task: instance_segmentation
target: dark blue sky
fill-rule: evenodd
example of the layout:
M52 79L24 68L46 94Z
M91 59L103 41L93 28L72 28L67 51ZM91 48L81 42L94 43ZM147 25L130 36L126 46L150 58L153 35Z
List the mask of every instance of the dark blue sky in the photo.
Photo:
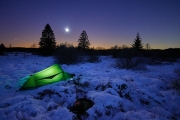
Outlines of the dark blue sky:
M130 47L133 42L138 31L141 36L143 44L149 43L152 48L157 48L161 49L168 48L180 48L180 0L0 0L0 43L2 43L8 48L10 44L14 47L30 47L34 43L38 45L41 35L42 31L48 22L54 32L57 43L62 43L67 42L72 44L76 47L79 36L84 29L87 32L91 45L90 47L94 47L101 46L99 47L109 48L115 45L120 45L118 46L126 45ZM66 33L65 30L66 27L70 28L70 32Z

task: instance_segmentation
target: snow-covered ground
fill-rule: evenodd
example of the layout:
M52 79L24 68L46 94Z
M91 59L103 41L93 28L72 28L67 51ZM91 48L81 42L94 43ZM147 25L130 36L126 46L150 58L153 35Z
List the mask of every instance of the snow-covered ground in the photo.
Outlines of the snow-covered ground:
M180 119L180 94L176 91L170 88L170 83L174 76L174 68L180 66L180 62L178 62L171 64L152 66L147 66L147 71L134 71L122 69L117 69L115 66L115 59L107 56L100 56L101 62L99 63L83 63L75 65L61 65L64 71L75 74L77 76L72 79L47 85L31 90L19 91L17 84L20 79L26 76L44 69L54 64L54 61L52 57L44 57L28 54L24 58L24 53L8 53L7 56L0 56L0 120L71 120L76 119L76 114L72 113L69 109L77 99L86 97L94 102L94 105L86 111L86 114L81 116L84 120L173 120Z

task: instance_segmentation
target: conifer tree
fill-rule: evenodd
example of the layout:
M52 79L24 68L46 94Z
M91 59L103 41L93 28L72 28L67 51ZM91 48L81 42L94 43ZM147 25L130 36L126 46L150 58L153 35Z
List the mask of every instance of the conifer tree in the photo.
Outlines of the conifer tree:
M56 47L55 34L54 36L53 30L52 30L50 25L48 24L47 23L43 31L42 32L42 38L41 36L39 44L40 48L40 51L42 55L51 55L53 51Z
M3 43L1 44L0 45L0 55L4 55L4 53L5 47Z
M89 49L90 43L88 39L88 35L87 35L86 31L83 30L83 31L80 36L78 42L78 48L86 50Z
M136 34L136 37L133 44L132 43L132 48L139 50L141 50L143 48L143 44L141 42L141 38L139 32Z

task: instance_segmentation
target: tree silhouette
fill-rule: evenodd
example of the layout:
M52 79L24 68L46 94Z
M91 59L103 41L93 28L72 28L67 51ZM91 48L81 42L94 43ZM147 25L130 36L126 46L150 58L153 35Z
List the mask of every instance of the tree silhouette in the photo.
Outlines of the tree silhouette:
M133 44L132 43L132 48L139 50L141 50L143 48L143 44L141 42L141 38L139 32L136 34L136 37Z
M57 47L56 46L55 36L52 30L50 25L48 24L47 23L43 31L42 32L42 38L41 36L39 44L40 48L40 51L42 55L52 55L53 50Z
M0 48L5 49L5 47L3 43L0 45Z
M150 50L151 48L150 44L148 43L146 43L145 46L146 50Z
M4 55L4 53L5 47L3 43L0 45L0 55Z
M90 43L88 39L88 35L87 35L86 31L83 30L83 31L80 36L78 42L78 48L85 50L89 49Z

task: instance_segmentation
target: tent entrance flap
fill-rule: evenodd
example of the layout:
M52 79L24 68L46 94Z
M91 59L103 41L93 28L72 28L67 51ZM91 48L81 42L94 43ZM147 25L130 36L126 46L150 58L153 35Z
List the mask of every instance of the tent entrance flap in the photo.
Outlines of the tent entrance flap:
M52 79L60 74L63 74L63 72L59 73L58 73L54 75L50 76L44 78L38 79L35 81L46 79Z
M37 85L36 84L34 80L34 76L30 76L26 81L21 88L22 89L28 89L33 88Z

